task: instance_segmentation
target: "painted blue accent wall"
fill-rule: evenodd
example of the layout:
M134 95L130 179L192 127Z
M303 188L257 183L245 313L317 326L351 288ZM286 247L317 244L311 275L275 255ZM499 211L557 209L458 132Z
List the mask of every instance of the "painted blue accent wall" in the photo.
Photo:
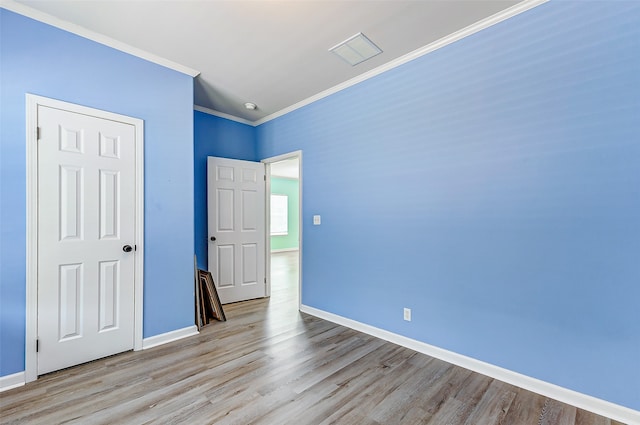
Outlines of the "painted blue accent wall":
M208 266L207 187L207 156L214 156L242 160L257 161L256 142L256 135L255 128L251 126L197 111L194 111L194 158L195 186L194 190L195 202L195 250L199 268L207 270Z
M304 150L303 245L302 303L640 411L640 48L640 2L558 2L552 1L395 69L257 127L258 158ZM413 322L403 322L402 307L412 308ZM321 214L322 226L312 226L312 215Z
M0 256L0 376L24 371L25 324L26 174L25 124L25 94L31 93L143 119L145 124L145 227L144 338L190 326L194 324L193 267L193 81L190 77L0 8L1 157L0 162L1 241Z

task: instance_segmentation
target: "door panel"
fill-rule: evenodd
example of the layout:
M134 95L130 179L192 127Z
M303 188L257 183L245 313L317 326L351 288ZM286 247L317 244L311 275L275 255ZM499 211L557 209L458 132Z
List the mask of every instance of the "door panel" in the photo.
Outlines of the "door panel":
M217 223L216 228L217 232L234 232L234 189L217 189L218 194L217 199L216 209L218 216L216 222Z
M242 231L246 232L249 231L257 231L258 221L262 221L262 217L258 218L255 213L255 212L258 207L258 195L256 190L243 190L242 192L241 213Z
M42 136L38 142L38 316L37 323L39 344L38 361L38 375L134 348L134 254L123 252L123 245L134 245L135 229L135 129L133 125L39 105L37 122Z
M265 285L265 198L264 164L255 162L208 157L208 189L209 267L214 279L222 304L266 296Z
M60 239L63 240L81 239L82 221L81 223L82 215L80 209L82 202L82 186L84 181L81 168L73 166L61 165L59 169L60 190L59 215L61 217L60 234Z
M59 332L60 340L81 336L81 320L80 313L82 309L81 305L83 282L82 264L70 264L66 265L60 265L59 287L60 301L60 327Z
M118 311L118 298L120 278L119 271L119 263L116 261L101 261L99 264L99 290L99 302L98 302L100 314L99 326L98 327L99 331L103 331L117 327Z
M217 264L225 265L226 264L231 265L235 264L234 245L222 245L218 244L213 248L217 253ZM219 288L228 287L233 287L235 283L234 274L234 266L229 266L231 267L214 268L218 270L216 283Z
M255 244L243 244L242 249L242 261L243 267L242 280L242 284L245 285L257 284L258 276L256 275L258 258L257 245Z
M99 189L100 196L99 199L99 207L100 239L111 239L118 238L119 230L118 216L120 211L119 206L119 181L120 175L118 171L108 170L100 170Z

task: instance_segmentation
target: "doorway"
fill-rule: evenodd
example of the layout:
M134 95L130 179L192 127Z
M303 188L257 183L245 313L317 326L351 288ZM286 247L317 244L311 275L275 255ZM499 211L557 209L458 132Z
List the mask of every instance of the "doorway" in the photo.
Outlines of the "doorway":
M298 151L262 160L267 166L267 230L267 257L268 295L272 295L272 290L292 290L297 291L296 297L298 310L301 304L302 243L302 151Z

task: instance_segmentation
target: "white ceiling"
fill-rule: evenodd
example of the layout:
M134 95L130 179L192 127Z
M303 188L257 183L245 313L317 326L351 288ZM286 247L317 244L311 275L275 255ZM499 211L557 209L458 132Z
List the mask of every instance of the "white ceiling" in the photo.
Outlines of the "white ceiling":
M442 38L485 18L509 8L523 0L450 0L324 1L302 0L295 1L131 0L110 1L100 0L17 0L22 4L76 25L200 72L195 82L194 104L253 122L269 116ZM361 31L382 49L384 53L353 67L327 51L333 46ZM244 102L255 102L259 107L254 112L244 109Z
M271 163L270 167L270 172L272 177L281 177L293 179L299 179L299 162L298 158L293 158Z

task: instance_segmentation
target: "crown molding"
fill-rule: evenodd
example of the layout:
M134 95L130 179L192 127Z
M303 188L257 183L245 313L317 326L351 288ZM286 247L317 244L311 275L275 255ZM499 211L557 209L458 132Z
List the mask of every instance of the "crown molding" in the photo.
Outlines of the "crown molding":
M254 122L253 125L257 126L289 113L336 93L367 80L448 45L531 9L549 1L550 0L526 0L511 7L477 22L407 54L342 83L303 100L272 114L266 116Z
M180 64L119 41L104 35L94 32L83 27L58 18L22 4L16 2L12 0L0 0L0 7L19 14L74 34L112 48L184 74L194 77L198 76L200 72Z
M240 123L255 127L256 125L254 121L252 121L232 115L224 113L198 105L194 105L194 110L214 116L226 119Z

